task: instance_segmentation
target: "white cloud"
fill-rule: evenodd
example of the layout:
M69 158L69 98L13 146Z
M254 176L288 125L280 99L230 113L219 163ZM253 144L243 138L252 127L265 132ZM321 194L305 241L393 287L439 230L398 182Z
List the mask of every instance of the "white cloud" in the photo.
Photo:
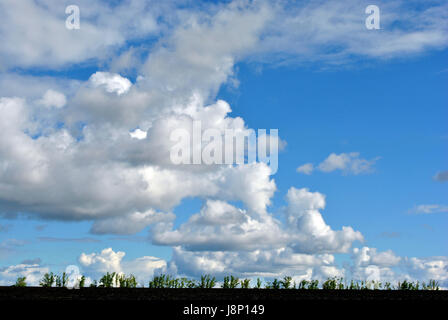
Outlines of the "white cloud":
M196 252L186 251L176 246L173 250L173 257L169 267L179 275L197 276L207 273L217 276L219 278L230 274L241 277L259 277L264 278L281 277L286 275L293 276L298 280L302 278L324 279L335 273L339 275L344 272L334 265L334 256L326 254L318 255L298 254L287 248L283 248L264 250L257 250L246 252L211 251L201 252Z
M349 153L345 153L337 154L333 153L328 156L325 160L318 165L319 170L323 172L330 172L340 170L348 174L354 174L369 173L373 171L372 167L376 162L379 158L379 157L369 160L363 159L358 156L360 156L359 152L353 152Z
M45 273L50 271L48 267L43 267L38 264L23 264L13 265L4 268L0 268L0 285L6 286L13 285L18 277L26 277L26 282L28 286L38 286L40 281Z
M175 54L151 58L160 64L160 69L154 65L149 67L158 77L165 78L161 72L170 63L182 82L189 77L194 81L199 71L206 76L204 83L212 79L210 70L227 77L234 59L250 56L254 60L300 63L319 60L332 65L350 62L357 57L380 58L392 58L447 47L447 42L445 17L448 7L445 3L431 3L418 11L403 0L381 1L377 4L381 10L381 30L366 30L364 21L367 16L364 12L366 4L354 0L324 3L320 1L312 1L305 3L251 3L236 1L226 4L193 5L189 8L178 8L176 2L145 3L135 0L113 5L103 0L77 0L81 13L81 30L69 30L65 29L65 2L56 4L50 0L33 1L29 0L20 1L4 0L0 6L0 19L4 22L0 30L1 40L0 58L6 68L38 66L56 68L70 64L91 61L107 62L112 60L112 69L120 71L134 64L128 60L139 60L131 50L125 51L117 60L113 56L119 53L129 40L160 37L165 34L174 34L171 43L165 41L165 45L175 44L178 52L185 52L181 62ZM215 61L226 62L229 67L217 70ZM188 76L189 66L194 65L195 72ZM217 81L211 81L210 85L215 86Z
M115 74L107 72L97 72L91 76L89 80L93 87L104 87L107 92L112 93L116 93L117 95L121 95L127 93L133 84L127 79L123 77L118 74Z
M147 136L147 132L144 131L140 129L137 129L132 132L130 132L130 136L133 138L140 140L145 139Z
M118 273L122 272L121 261L125 255L123 251L113 252L112 248L102 249L101 253L94 253L88 254L82 253L79 258L79 261L82 266L96 271L104 273L109 272L114 272Z
M53 90L50 89L46 91L41 100L38 101L38 104L40 104L46 107L51 108L49 107L61 108L66 105L67 100L64 94L60 92Z
M165 228L154 228L153 242L160 245L181 246L192 251L223 251L227 250L234 251L251 250L259 248L267 248L278 247L280 243L284 243L287 239L283 233L278 222L269 216L255 217L251 217L247 212L222 201L214 200L208 200L199 213L192 215L188 221L175 230L168 230Z
M297 170L298 173L302 173L308 175L309 175L313 172L314 168L313 164L311 163L307 163L303 165L298 167Z
M322 172L327 173L335 171L341 171L345 174L351 174L356 175L361 174L370 173L374 171L373 165L381 158L379 157L369 160L360 158L360 152L353 152L349 153L342 153L340 154L332 153L323 161L314 168L314 164L310 163L305 164L297 168L297 172L306 174L308 175L312 173L315 168Z
M2 44L0 51L0 58L3 68L26 67L36 66L40 67L55 68L63 67L71 63L80 63L90 60L106 61L108 57L129 40L154 35L162 29L157 23L158 16L163 13L166 18L173 12L170 3L153 3L149 5L140 1L130 0L125 3L113 6L109 2L100 0L81 0L76 2L80 9L80 16L81 28L77 30L68 30L65 26L65 19L69 16L65 14L66 2L56 2L49 0L34 1L30 0L17 1L11 0L3 0L0 5L0 20L4 22L0 27L0 40Z
M401 257L396 256L391 250L389 250L382 252L377 252L377 248L362 247L361 249L357 248L353 248L353 259L356 266L365 267L370 265L374 265L380 267L389 267L396 266L401 261Z
M297 253L311 254L316 253L334 253L347 252L354 241L363 241L363 237L359 231L355 231L350 227L344 227L339 231L334 231L325 222L319 210L324 209L325 205L325 197L317 192L313 193L305 189L290 188L287 198L288 204L286 209L287 217L287 226L283 225L269 213L257 213L250 211L244 211L222 201L208 200L199 213L192 215L188 221L181 225L178 229L172 230L172 224L155 225L152 230L152 236L154 244L176 246L191 251L250 251L260 249L287 248Z
M444 213L448 212L448 206L435 204L426 204L424 205L419 205L412 209L410 212L418 214L427 214L440 213Z
M145 256L137 258L136 259L127 261L123 260L126 252L119 251L115 252L112 248L107 248L98 253L93 253L87 254L83 252L79 258L79 261L84 271L93 278L97 278L108 272L123 273L127 275L133 274L137 279L139 283L145 283L153 276L155 272L162 272L166 270L167 263L162 259L150 256Z
M412 279L424 279L427 281L431 279L438 281L441 286L447 289L448 285L448 257L444 256L435 257L417 258L416 257L408 258L405 261L406 270L407 270Z
M286 209L287 217L290 228L294 235L293 237L294 241L291 245L296 252L310 253L323 252L335 253L336 252L347 252L353 241L363 241L363 235L358 231L354 231L351 227L345 226L341 230L337 231L332 230L325 222L320 211L325 208L325 196L318 192L310 192L307 188L297 189L292 187L288 190L287 197L288 205Z
M390 1L380 1L375 4L380 7L381 30L368 30L365 26L365 20L368 15L364 13L367 3L354 0L338 2L309 1L305 3L275 7L276 24L270 24L266 30L262 44L258 49L259 59L266 61L275 60L279 63L298 63L323 62L327 64L336 66L356 61L360 57L379 59L399 58L405 55L411 55L420 53L430 50L447 48L448 42L448 37L445 31L447 24L445 17L448 11L448 4L441 2L433 3L417 10L404 1L400 0Z

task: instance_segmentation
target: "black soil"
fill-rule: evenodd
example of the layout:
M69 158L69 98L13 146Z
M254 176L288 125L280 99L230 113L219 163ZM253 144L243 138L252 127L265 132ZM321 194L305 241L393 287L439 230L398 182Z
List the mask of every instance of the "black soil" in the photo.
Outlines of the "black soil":
M440 312L446 312L448 305L448 291L348 290L244 289L160 289L138 288L133 289L119 288L90 288L76 289L29 287L22 288L12 287L0 287L0 310L9 309L14 313L29 314L33 317L37 314L43 314L60 319L60 315L71 313L80 315L88 314L90 319L94 316L121 318L129 318L143 314L149 319L277 319L309 319L305 315L309 313L322 317L326 315L333 317L337 315L358 319L360 315L371 314L381 318L387 315L387 319L396 316L401 318L422 313L430 315ZM216 316L185 314L194 309L194 307L217 307ZM230 309L236 305L250 306L239 314L227 315ZM258 306L263 306L263 314L244 313L247 310L260 310ZM56 312L60 308L62 313ZM163 316L154 317L155 314Z
M62 301L81 301L85 300L106 301L223 301L235 302L242 301L250 301L254 302L261 301L311 301L315 300L332 301L441 301L448 302L448 290L431 291L421 290L414 291L400 290L308 290L286 289L277 290L273 289L171 289L127 288L100 288L102 287L77 289L30 287L0 287L0 301L11 300Z

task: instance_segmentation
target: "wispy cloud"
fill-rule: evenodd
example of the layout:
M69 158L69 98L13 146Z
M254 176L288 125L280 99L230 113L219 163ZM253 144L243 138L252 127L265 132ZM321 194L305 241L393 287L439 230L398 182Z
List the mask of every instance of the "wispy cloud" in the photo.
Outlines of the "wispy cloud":
M86 237L82 238L66 238L48 237L41 237L37 238L41 241L50 242L68 242L87 243L98 243L102 241L100 240Z
M448 171L443 171L436 173L436 175L432 178L435 180L440 182L444 182L448 181Z
M422 205L418 205L414 207L414 208L410 210L411 213L420 214L427 214L440 213L444 213L448 212L448 207L447 205L429 204L426 204Z

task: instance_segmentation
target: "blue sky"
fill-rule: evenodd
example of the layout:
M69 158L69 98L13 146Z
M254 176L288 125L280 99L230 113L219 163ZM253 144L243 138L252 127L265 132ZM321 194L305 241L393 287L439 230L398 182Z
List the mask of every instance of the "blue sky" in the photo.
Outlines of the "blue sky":
M234 1L216 4L164 3L80 1L81 29L65 30L64 2L54 6L50 1L24 1L20 4L5 4L8 34L0 32L4 45L0 50L0 109L2 113L0 148L0 284L8 284L25 274L33 285L48 270L63 272L68 265L75 265L92 280L106 270L136 274L143 283L157 271L190 276L206 273L268 278L290 274L297 280L309 277L321 279L333 276L358 279L401 280L436 280L448 287L447 213L448 73L447 3L435 1L430 5L397 1L377 2L381 12L381 30L367 30L364 25L366 1L349 1L337 4L319 1L288 3ZM284 146L278 153L278 171L272 175L262 163L241 168L174 166L168 161L170 131L201 118L205 127L228 128L277 129ZM136 127L148 133L142 141L128 136ZM27 23L17 18L26 7ZM45 36L45 29L54 31L53 40ZM307 172L299 168L306 164L313 169ZM29 37L21 31L35 29Z

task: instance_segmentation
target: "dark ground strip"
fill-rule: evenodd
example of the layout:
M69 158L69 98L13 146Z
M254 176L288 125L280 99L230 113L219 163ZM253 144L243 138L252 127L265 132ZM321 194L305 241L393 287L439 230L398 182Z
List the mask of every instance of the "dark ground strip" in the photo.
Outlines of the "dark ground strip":
M105 317L131 319L144 317L144 319L184 319L188 320L201 319L255 320L268 319L282 320L287 319L310 319L339 316L345 319L363 319L367 314L377 318L393 318L415 317L418 313L433 317L439 312L446 313L448 305L448 291L346 290L248 289L197 289L97 288L69 289L63 288L19 287L0 287L0 310L7 310L14 314L18 314L35 318L38 314L43 315L45 319L60 319L70 315L79 318L93 319ZM216 308L215 316L185 314L186 310L192 311L196 307ZM228 315L230 309L237 310L238 306L243 306L242 313ZM245 310L260 310L260 305L264 310L263 314L245 313Z
M50 301L54 300L65 301L88 300L105 301L109 300L124 301L189 301L193 300L200 301L206 300L223 301L298 301L322 300L327 301L342 301L346 300L355 301L441 301L448 302L448 291L444 290L436 291L419 290L415 291L399 290L329 290L265 289L177 289L121 288L89 288L77 289L30 287L0 287L0 300L31 300Z

